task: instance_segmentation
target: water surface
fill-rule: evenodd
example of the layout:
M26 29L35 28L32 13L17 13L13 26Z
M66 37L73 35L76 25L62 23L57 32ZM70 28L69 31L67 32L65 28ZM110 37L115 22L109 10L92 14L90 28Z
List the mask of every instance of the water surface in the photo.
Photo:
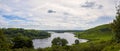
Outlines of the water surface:
M61 33L49 32L51 33L51 37L43 39L35 39L33 40L33 44L35 49L40 48L52 47L50 46L52 45L51 42L52 40L57 37L63 38L67 40L68 42L67 46L68 45L70 45L74 44L75 40L77 39L81 42L79 43L87 42L87 40L85 39L80 39L76 38L74 34L69 32Z

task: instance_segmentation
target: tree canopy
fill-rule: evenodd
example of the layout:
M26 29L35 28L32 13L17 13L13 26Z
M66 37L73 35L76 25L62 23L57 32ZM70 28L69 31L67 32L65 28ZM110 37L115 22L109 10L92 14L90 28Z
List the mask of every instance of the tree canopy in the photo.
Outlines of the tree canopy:
M52 40L52 45L64 46L67 45L68 41L66 39L62 39L59 37L55 38Z
M27 37L20 34L17 35L19 36L17 36L12 40L14 45L13 48L21 48L25 47L29 48L33 48L33 43L31 39Z
M6 28L8 29L4 28L1 30L5 31L3 33L7 35L7 36L11 38L12 37L14 37L18 35L19 34L21 34L30 38L34 39L35 38L39 39L40 38L47 38L51 36L51 34L47 32L39 30L35 30L29 29L31 30L19 28Z
M79 44L79 40L77 38L75 41L75 44Z

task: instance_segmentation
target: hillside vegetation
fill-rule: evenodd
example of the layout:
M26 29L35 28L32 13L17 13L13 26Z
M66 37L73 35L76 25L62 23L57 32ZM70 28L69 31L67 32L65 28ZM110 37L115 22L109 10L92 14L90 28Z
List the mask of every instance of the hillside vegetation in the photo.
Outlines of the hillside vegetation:
M80 38L84 38L90 40L90 41L93 40L100 40L98 41L103 40L101 41L106 40L104 41L108 40L112 40L110 39L113 38L112 30L111 29L110 24L104 24L106 25L101 25L94 28L89 29L82 32L76 32L75 35Z
M51 34L47 32L39 30L31 30L33 29L29 30L31 29L27 30L29 29L16 28L6 28L8 29L3 28L2 30L4 34L11 38L14 37L18 36L20 34L24 36L26 36L33 39L38 38L47 38L51 36Z

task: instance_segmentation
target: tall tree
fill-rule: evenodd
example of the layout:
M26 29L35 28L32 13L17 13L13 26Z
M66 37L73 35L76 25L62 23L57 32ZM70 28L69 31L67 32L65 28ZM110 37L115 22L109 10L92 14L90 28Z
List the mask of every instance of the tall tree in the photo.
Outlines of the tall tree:
M10 42L5 36L3 33L3 32L0 28L0 49L1 51L5 51L9 49L11 47L11 43Z
M113 22L112 25L112 29L115 35L115 38L116 42L120 42L120 3L117 8L116 6L117 9L116 18Z

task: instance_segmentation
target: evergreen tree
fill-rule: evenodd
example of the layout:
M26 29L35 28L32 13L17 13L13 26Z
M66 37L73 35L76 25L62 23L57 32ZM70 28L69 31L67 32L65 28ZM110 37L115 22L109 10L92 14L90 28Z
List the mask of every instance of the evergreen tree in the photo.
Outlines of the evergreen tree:
M112 29L115 35L115 38L116 42L120 42L120 3L117 8L117 13L116 18L113 22L112 25Z
M79 44L79 40L76 39L75 42L75 44Z

